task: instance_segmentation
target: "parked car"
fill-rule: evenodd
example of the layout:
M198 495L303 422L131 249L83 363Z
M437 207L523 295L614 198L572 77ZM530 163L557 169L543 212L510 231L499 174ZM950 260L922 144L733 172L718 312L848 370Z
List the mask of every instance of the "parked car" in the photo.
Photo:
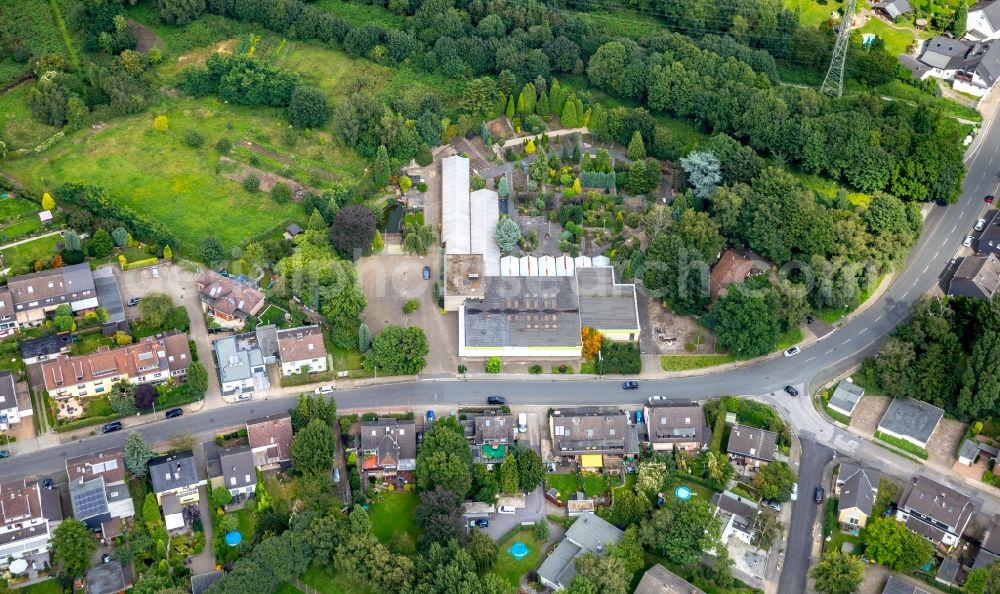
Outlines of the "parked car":
M982 218L978 219L974 227L975 231L982 231L985 227L987 222L985 218Z
M808 315L807 314L806 319L807 324L811 324L815 322L815 317L812 315Z
M665 396L661 396L659 395L657 396L650 396L647 400L649 405L653 405L655 403L667 400Z
M992 195L988 195L984 197L984 202L988 204L993 204L995 197Z
M793 397L798 397L799 393L795 387L788 385L784 386L784 391Z
M501 406L506 404L505 397L496 395L492 395L487 398L487 403L490 405L499 405Z
M107 423L102 426L102 433L106 434L109 433L121 430L124 427L120 421L115 421L113 422Z
M517 428L518 432L523 433L528 432L527 419L527 414L522 412L518 414L518 424Z
M630 381L625 381L622 385L623 390L634 390L639 388L639 382L632 380L628 380Z
M333 473L333 482L335 483L339 483L341 479L340 472L339 468L334 468Z
M49 477L45 477L42 482L42 484L43 488L48 489L50 490L54 488L54 483L53 479Z
M636 410L634 415L635 423L636 425L641 424L644 422L643 411L641 410Z
M484 518L481 518L470 521L470 527L485 528L489 526L489 520Z
M762 503L766 506L777 512L781 512L782 508L781 504L775 501L767 500L763 500Z
M167 419L179 417L183 415L183 409L178 407L179 408L173 408L165 412L165 417Z
M432 423L435 419L435 414L433 410L427 410L426 413L426 422L428 423Z
M236 396L236 400L239 401L248 401L252 400L253 396L252 393L241 393Z
M327 385L325 386L321 386L315 389L315 394L320 395L327 395L331 394L335 391L332 386Z
M151 274L153 278L159 278L160 275L157 267L152 267L151 270Z
M501 514L510 515L515 513L516 509L512 506L499 506L497 509L497 513Z
M422 431L417 431L415 435L417 445L418 444L422 444L423 442L424 436L424 432Z
M797 483L793 483L790 498L792 501L796 501L797 499L798 486Z
M429 280L431 276L431 270L429 266L424 266L422 270L422 276L424 280Z
M102 555L102 563L109 563L113 560L110 554L106 553Z
M814 493L814 501L816 504L820 504L824 501L825 492L824 488L821 486L816 486Z
M131 307L137 306L140 303L141 299L140 297L132 297L134 298L129 299L127 303L128 306Z
M7 458L9 458L11 455L10 451L6 450L0 450L0 459Z
M784 356L787 357L791 357L800 353L801 351L799 347L795 346L794 346L784 351Z
M970 247L972 245L974 238L971 234L963 240L962 245L966 247Z

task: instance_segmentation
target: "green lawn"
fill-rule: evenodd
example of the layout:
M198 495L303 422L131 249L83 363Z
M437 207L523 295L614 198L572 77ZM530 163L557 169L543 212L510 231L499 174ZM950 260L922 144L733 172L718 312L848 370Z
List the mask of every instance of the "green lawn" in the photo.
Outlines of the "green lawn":
M114 339L111 337L106 337L99 331L88 334L77 336L77 341L72 346L73 355L80 355L92 352L103 346L110 346L114 344Z
M314 588L324 594L375 594L369 588L358 585L337 574L331 574L327 567L311 566L299 579L304 583Z
M327 345L327 349L333 358L333 369L340 371L345 370L352 370L361 369L362 359L362 354L356 350L349 350L334 348Z
M735 355L729 354L716 354L712 355L665 355L660 357L661 367L664 371L681 371L711 367L736 361Z
M8 241L16 240L39 231L42 227L41 221L35 216L33 216L7 226L0 229L0 234L6 237Z
M907 53L908 46L915 43L914 33L909 30L901 30L891 27L879 18L870 18L867 23L858 30L863 34L868 33L875 34L884 41L887 52L894 56L900 54Z
M546 486L556 488L559 493L559 500L564 501L568 500L569 496L579 490L577 474L558 473L560 474L548 474L546 477ZM591 497L601 494L605 491L605 484L602 476L598 474L586 473L584 477L583 490L586 496Z
M814 0L784 0L784 6L790 10L799 12L799 21L801 25L809 27L815 27L825 22L831 18L833 12L837 11L841 5L834 3L820 4Z
M285 312L283 309L272 304L269 304L267 308L260 314L258 318L261 324L274 324L280 327L285 324Z
M26 101L28 94L34 86L34 82L27 82L10 91L0 94L0 139L7 143L9 152L22 148L33 148L50 136L58 132L58 128L39 123L32 119Z
M255 525L256 519L254 513L247 509L243 508L236 511L239 522L238 529L245 539L252 541L255 533Z
M371 505L368 511L371 521L374 533L381 542L388 543L396 533L407 535L415 544L421 533L414 522L413 513L420 500L418 495L414 492L385 492L378 503Z
M51 579L25 587L21 591L25 594L62 594L63 590L57 579Z
M519 587L521 577L530 571L537 569L541 562L542 544L536 538L533 530L515 530L510 533L498 543L500 553L494 566L494 572L501 576L513 587ZM509 547L518 540L525 544L529 549L529 554L519 560L514 558L508 551Z
M286 583L287 584L281 584L275 592L275 594L303 594L300 590L291 585Z
M353 26L361 26L367 24L373 24L385 29L403 29L404 18L377 4L365 4L350 2L345 2L341 0L318 0L312 5L316 8L342 18L349 22Z
M778 336L775 351L782 351L802 341L803 339L802 329L796 328Z
M56 246L60 239L59 234L44 237L0 251L0 259L2 266L16 269L20 267L31 266L38 259L44 261L52 258L57 254Z
M40 205L24 198L9 198L11 199L0 200L0 221L11 221L15 219L19 219L29 214L33 214L40 210ZM0 114L0 118L2 118L3 114Z
M675 479L669 484L664 492L665 497L668 502L671 501L674 496L675 489L680 486L684 486L690 489L694 495L699 497L707 501L709 501L714 492L706 487L692 483L692 482Z

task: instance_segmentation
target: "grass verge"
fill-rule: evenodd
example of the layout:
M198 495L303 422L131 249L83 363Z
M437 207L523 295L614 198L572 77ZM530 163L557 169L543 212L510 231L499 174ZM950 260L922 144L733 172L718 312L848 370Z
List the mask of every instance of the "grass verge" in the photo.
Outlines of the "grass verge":
M660 357L661 368L665 371L683 371L711 367L731 363L736 361L735 355L731 354L715 354L713 355L664 355Z
M876 431L875 435L876 439L880 440L897 448L917 457L923 460L927 460L929 456L928 451L905 440Z

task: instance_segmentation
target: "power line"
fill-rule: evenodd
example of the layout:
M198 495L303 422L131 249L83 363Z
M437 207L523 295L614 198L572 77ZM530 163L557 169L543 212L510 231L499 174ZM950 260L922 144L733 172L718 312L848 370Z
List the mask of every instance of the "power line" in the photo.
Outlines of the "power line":
M847 0L845 7L844 17L835 43L832 59L828 70L820 89L821 93L832 96L841 97L843 90L844 66L850 38L850 27L854 14L856 0Z

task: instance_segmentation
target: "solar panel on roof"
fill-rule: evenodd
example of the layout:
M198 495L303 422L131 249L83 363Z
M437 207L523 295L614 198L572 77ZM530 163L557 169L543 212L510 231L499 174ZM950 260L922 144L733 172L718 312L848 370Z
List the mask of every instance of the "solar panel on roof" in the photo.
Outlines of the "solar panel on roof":
M82 490L75 490L72 494L75 515L80 518L90 518L107 512L108 508L104 490L102 483L93 487Z

